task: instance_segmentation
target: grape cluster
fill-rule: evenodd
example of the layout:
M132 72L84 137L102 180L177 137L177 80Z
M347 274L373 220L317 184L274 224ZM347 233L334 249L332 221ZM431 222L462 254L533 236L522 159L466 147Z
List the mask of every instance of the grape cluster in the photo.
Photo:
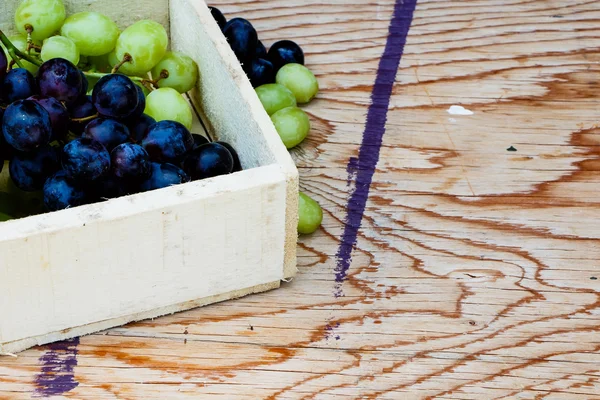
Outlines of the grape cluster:
M192 118L191 107L182 95L194 87L199 77L198 67L192 59L184 54L167 51L168 37L163 26L153 21L144 20L134 23L121 32L113 21L99 13L88 11L67 16L62 0L23 0L15 13L15 23L20 35L8 38L0 30L0 40L4 46L0 50L0 172L7 160L11 183L22 192L40 193L45 211L54 211L235 172L242 169L236 150L226 142L211 142L203 136L191 132ZM0 219L10 219L12 210L3 209L0 200Z
M280 40L272 44L268 51L258 37L257 32L252 23L243 18L236 17L228 21L219 8L209 7L211 14L221 29L231 48L249 79L287 150L296 147L306 139L310 130L310 118L298 105L310 103L320 90L316 77L305 65L305 57L302 48L292 40ZM320 205L304 193L299 192L299 213L298 232L302 234L314 233L321 224L323 215Z

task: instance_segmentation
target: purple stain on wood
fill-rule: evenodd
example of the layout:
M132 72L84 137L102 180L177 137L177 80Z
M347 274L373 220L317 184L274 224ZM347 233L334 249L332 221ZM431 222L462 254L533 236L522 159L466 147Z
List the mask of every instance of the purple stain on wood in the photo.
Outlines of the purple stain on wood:
M35 382L36 386L35 397L48 397L60 395L70 391L80 384L74 378L74 370L77 365L77 347L79 343L79 337L74 339L53 343L47 346L48 350L40 357L41 369L40 373L36 377Z
M349 182L354 181L354 188L348 201L346 222L342 240L336 255L336 277L335 297L343 296L342 284L345 280L351 263L352 252L356 244L373 177L378 161L387 120L388 109L393 88L416 5L417 0L396 0L392 19L390 23L385 49L380 60L375 82L371 95L371 104L368 110L364 132L358 158L352 158L348 166Z

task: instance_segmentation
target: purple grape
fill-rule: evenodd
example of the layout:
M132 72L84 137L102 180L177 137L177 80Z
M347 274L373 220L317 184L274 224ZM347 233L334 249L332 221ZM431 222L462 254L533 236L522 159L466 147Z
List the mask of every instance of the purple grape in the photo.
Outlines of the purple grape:
M87 123L82 137L93 139L99 142L110 152L117 146L128 141L130 134L129 129L123 124L115 120L109 119L103 117L99 117Z
M231 154L227 148L220 144L215 142L203 145L193 150L186 158L183 163L185 172L190 175L192 180L198 180L228 174L233 171L234 160Z
M268 52L268 58L274 66L275 74L279 71L280 68L289 63L295 63L304 65L305 60L303 51L299 45L293 41L289 40L282 40L274 43L270 48Z
M192 150L194 144L194 140L191 134L185 126L178 122L174 121L162 120L149 127L141 143L150 156L151 161L160 162L162 163L167 162L177 164L188 151Z
M210 9L211 14L217 23L221 30L223 29L227 21L223 14L219 9L215 7L209 6L209 11Z
M81 78L82 80L82 84L80 93L79 98L80 98L87 95L87 93L89 86L89 81L81 69L80 71Z
M88 185L88 196L95 201L99 201L109 199L116 198L127 195L137 193L137 188L129 182L122 179L118 178L111 174L109 174L94 181L92 184Z
M52 130L52 136L50 141L62 139L66 136L69 125L69 115L68 111L63 104L54 98L40 95L36 95L28 98L28 100L34 101L43 107L49 114L51 120Z
M0 106L0 166L3 166L3 161L11 159L14 153L14 149L8 144L4 138L1 127L2 127L3 116L5 111L5 109ZM1 172L1 167L0 170Z
M126 118L129 120L134 120L140 117L144 112L146 104L146 98L144 93L141 87L137 85L135 85L135 86L137 90L138 104L136 108L131 115Z
M90 117L98 113L91 100L91 96L86 96L80 99L76 104L69 108L69 112L71 119L69 123L69 129L73 134L80 135L82 134L86 125L92 121L81 122L72 120Z
M263 59L260 58L252 60L249 69L247 72L248 77L253 87L255 88L264 84L275 83L275 73L273 65L270 61Z
M8 66L8 61L7 56L3 49L0 49L0 83L6 74Z
M133 83L129 77L121 74L110 74L101 78L96 84L92 93L92 102L100 114L107 117L117 119L124 119L133 115L139 104L139 100L137 86Z
M229 143L222 141L218 141L214 142L217 143L227 148L231 154L233 158L234 163L232 172L237 172L242 170L241 164L238 153L237 152Z
M205 137L199 134L192 134L192 136L194 140L194 148L196 148L204 144L210 143L209 142L209 140Z
M0 95L5 102L9 104L19 100L25 99L37 93L37 85L34 77L28 70L21 68L16 68L9 71L1 82L0 87Z
M263 43L259 40L257 42L256 50L255 48L255 53L254 57L257 58L267 59L267 53L268 55L266 48Z
M256 49L258 38L257 32L250 22L242 18L233 18L227 22L223 29L223 33L235 55L242 64L249 64L254 56Z
M15 153L9 163L9 174L14 184L20 189L28 192L41 190L47 178L57 172L60 168L59 156L57 149L51 146L43 146L33 151L24 153L22 152Z
M43 63L40 67L37 74L37 79L41 95L55 98L60 101L64 102L69 107L77 102L80 97L82 89L82 75L75 65L63 58L53 58Z
M61 170L46 180L43 187L43 201L47 210L51 211L55 211L78 206L84 204L86 201L86 194L82 186L69 177L67 173L63 170Z
M140 117L128 123L128 127L130 131L132 140L137 143L141 142L145 135L149 127L156 123L155 119L146 114L142 114Z
M190 177L180 168L172 164L168 163L161 164L153 162L151 164L151 176L141 184L141 191L147 191L154 190L185 183L190 181Z
M30 100L18 100L7 107L3 117L2 130L4 138L8 144L18 151L31 151L41 146L48 144L52 135L51 119L48 113L42 106L35 102Z
M62 167L71 178L82 181L89 181L97 179L104 175L110 169L110 155L104 146L99 142L93 139L81 137L74 140L64 146L62 156Z
M113 175L119 178L130 180L142 180L147 179L151 171L151 165L149 156L145 149L139 145L130 143L124 143L114 148L111 154L111 163Z

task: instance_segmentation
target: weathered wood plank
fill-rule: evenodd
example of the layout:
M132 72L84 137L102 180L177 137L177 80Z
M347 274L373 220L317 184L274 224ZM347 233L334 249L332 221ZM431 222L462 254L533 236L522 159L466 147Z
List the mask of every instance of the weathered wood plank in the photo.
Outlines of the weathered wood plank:
M600 398L600 332L598 199L600 131L598 124L600 35L594 27L600 16L600 1L419 1L394 87L380 154L346 280L336 283L337 256L347 223L348 199L354 184L346 169L351 158L358 156L377 68L385 43L395 1L383 0L369 3L341 0L299 2L214 0L228 17L243 16L253 21L267 45L280 38L292 38L305 46L308 65L317 73L322 90L317 100L307 107L314 125L309 140L292 152L301 172L301 187L320 201L326 211L322 230L301 239L298 257L300 274L279 290L159 319L137 323L81 339L80 344L63 349L36 348L15 359L0 359L0 397L26 399L31 393L57 390L50 380L79 384L63 396L80 399L180 398L251 399L581 399ZM53 353L60 367L55 376L43 371ZM447 110L453 105L462 105L474 115L450 115Z

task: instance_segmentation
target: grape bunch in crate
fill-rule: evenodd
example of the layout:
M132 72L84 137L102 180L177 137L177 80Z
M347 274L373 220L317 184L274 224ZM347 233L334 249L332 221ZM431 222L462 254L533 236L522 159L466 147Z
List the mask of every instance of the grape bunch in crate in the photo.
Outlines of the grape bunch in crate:
M11 184L22 192L40 193L40 207L20 207L5 196L0 211L1 220L73 207L202 179L233 173L243 169L238 154L228 142L214 141L192 130L193 110L184 95L195 87L200 75L196 62L186 54L169 50L169 39L165 28L154 20L140 20L122 30L107 16L92 10L68 15L62 0L23 0L14 14L15 27L19 34L8 37L1 31L0 72L0 156L7 161ZM310 102L318 92L318 81L304 64L304 54L300 46L290 40L282 40L272 45L268 53L251 23L243 18L226 19L218 9L210 7L211 12L247 75L287 149L298 146L307 136L311 126L308 116L298 105ZM298 227L299 233L311 233L321 224L322 214L320 206L300 192L301 220Z

